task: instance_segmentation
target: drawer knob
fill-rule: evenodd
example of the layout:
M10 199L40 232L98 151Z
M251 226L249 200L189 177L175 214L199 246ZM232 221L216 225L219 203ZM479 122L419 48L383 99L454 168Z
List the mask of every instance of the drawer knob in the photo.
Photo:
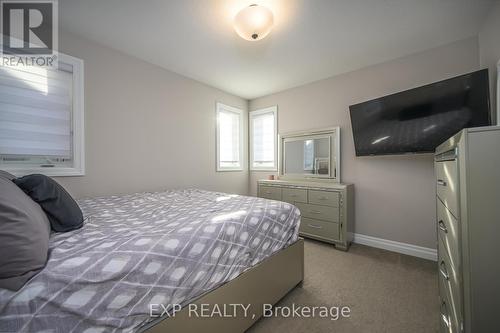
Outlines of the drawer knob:
M308 224L309 227L317 229L322 229L322 226L312 225L314 224Z
M442 260L440 263L440 267L439 272L443 277L444 279L448 281L449 279L449 275L446 268L446 263Z
M444 181L440 179L438 179L437 182L438 185L443 186L447 186L447 183Z
M448 233L448 230L446 226L443 221L444 220L439 220L438 223L439 229L443 231L444 233Z

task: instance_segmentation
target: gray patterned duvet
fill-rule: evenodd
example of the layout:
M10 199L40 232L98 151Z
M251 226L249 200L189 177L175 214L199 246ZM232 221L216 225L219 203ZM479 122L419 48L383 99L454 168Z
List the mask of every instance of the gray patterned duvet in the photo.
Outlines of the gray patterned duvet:
M298 209L286 203L258 198L232 195L198 190L176 190L156 193L146 193L79 200L79 204L87 220L83 228L69 233L53 234L51 238L49 260L45 269L32 279L17 293L0 289L0 332L82 332L89 333L118 331L133 332L151 321L149 304L180 304L184 306L203 294L234 278L252 266L297 240L300 217Z

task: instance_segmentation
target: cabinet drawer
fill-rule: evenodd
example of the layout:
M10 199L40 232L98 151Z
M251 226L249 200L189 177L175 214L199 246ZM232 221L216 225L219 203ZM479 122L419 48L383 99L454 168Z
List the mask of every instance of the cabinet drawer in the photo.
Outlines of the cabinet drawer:
M443 204L438 198L437 200L437 214L438 238L440 238L442 242L442 246L450 259L452 266L458 269L460 265L459 262L460 258L459 254L460 248L460 238L458 221Z
M462 312L461 306L460 281L458 274L458 270L454 267L452 265L449 258L445 252L442 241L438 240L438 271L440 287L439 285L440 295L446 295L448 302L448 309L452 320L452 324L455 328L461 322Z
M309 190L308 197L309 201L308 202L312 204L321 205L325 205L335 207L339 207L339 197L340 197L338 192L332 192L316 190Z
M307 203L307 190L305 189L301 189L283 188L282 191L282 201L284 201L293 204L297 202Z
M439 332L442 333L455 333L455 332L452 327L452 321L451 314L449 310L449 302L447 298L442 295L440 297L440 305L439 326Z
M440 306L440 332L453 333L461 333L461 320L457 316L454 310L455 306L451 300L447 288L443 283L442 280L439 280Z
M334 223L328 222L302 217L299 232L302 234L308 235L315 236L331 240L339 240L339 227L338 223Z
M436 169L436 182L437 190L436 188L437 195L444 204L451 212L455 217L459 218L459 210L458 195L459 191L458 186L458 173L457 160L452 161L438 162L435 163Z
M274 200L281 200L281 188L279 187L265 186L260 186L259 189L259 196L263 198Z
M332 222L339 222L339 209L336 207L324 206L311 204L299 203L294 204L298 207L301 212L301 216L303 217L322 220Z

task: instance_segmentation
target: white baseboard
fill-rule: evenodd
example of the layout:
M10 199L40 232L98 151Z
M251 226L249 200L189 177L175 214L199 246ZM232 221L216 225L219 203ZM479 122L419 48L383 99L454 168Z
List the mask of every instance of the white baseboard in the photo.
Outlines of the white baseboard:
M422 258L430 260L437 261L437 250L435 249L428 248L400 242L359 234L353 234L353 242L356 243L386 250L399 253Z

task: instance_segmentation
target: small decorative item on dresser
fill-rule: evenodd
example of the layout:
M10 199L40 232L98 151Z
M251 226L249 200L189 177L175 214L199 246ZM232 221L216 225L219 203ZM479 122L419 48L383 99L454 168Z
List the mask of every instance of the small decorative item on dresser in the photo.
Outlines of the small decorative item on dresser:
M275 176L273 175L269 175L267 179L270 180L274 180L275 178Z

